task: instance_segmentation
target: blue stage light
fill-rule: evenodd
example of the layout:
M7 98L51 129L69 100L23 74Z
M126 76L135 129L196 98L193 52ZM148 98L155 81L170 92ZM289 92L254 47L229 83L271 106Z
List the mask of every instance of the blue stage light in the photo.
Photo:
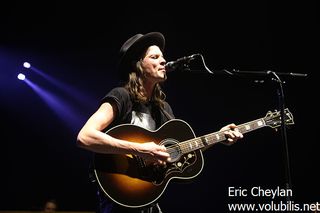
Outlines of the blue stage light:
M30 68L31 66L32 65L28 62L24 62L23 65L25 68Z
M17 77L19 80L25 80L25 75L21 73L19 73Z

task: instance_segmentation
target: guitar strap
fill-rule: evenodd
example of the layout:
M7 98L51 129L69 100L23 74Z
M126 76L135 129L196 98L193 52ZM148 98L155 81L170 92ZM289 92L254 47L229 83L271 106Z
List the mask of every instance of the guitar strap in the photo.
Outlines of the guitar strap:
M161 112L163 113L168 120L174 119L174 117L167 112L161 107L160 108Z

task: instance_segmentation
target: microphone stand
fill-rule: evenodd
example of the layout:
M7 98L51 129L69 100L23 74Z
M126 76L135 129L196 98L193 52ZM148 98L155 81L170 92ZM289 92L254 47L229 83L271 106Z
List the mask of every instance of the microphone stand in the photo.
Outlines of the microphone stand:
M286 189L291 190L292 188L291 177L290 172L290 168L289 153L287 137L285 122L285 99L283 87L284 81L281 80L279 76L303 77L307 77L307 74L299 73L288 73L269 71L271 70L265 71L244 71L236 70L234 69L230 71L225 69L221 70L211 71L206 65L203 57L200 53L199 55L201 56L202 62L207 72L211 74L225 74L234 76L238 75L239 76L247 76L245 77L251 76L258 77L267 76L271 76L271 80L277 82L279 86L277 90L277 94L278 96L279 102L281 121L281 133L285 152L284 155L285 170L286 184ZM290 197L289 194L291 193L286 193L287 195L286 194L287 201L290 201Z

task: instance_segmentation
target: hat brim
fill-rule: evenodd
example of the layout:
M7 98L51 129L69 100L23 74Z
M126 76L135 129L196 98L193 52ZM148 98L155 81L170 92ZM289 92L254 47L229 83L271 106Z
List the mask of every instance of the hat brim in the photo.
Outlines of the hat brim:
M127 50L120 59L119 64L120 79L125 79L132 68L132 63L139 60L143 52L144 51L150 46L154 45L158 46L163 52L165 45L165 40L164 35L158 32L151 32L144 35L143 35L135 41L134 42Z

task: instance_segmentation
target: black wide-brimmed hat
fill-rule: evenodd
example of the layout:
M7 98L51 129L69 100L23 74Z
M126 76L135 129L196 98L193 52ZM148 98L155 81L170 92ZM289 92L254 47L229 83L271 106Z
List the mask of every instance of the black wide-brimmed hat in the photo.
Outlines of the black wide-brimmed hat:
M122 80L127 79L128 75L129 72L133 70L133 66L135 66L135 63L139 60L142 55L142 54L149 46L156 45L163 51L165 46L165 39L162 33L158 32L149 32L151 33L143 34L137 34L128 39L122 46L120 50L119 57L118 72L119 70L120 77Z

